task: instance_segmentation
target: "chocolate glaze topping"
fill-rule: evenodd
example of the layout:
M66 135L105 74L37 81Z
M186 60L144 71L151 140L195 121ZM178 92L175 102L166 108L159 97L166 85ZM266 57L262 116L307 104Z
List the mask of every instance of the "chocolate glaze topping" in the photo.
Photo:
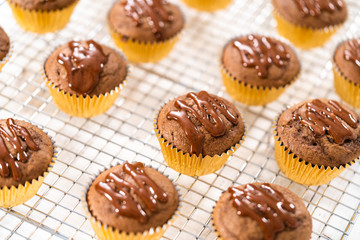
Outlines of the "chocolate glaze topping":
M94 187L98 192L102 194L110 201L116 213L127 217L136 218L139 222L144 223L148 221L148 212L154 213L158 211L158 202L162 203L166 203L168 200L167 194L151 179L147 175L144 170L144 165L139 162L134 164L126 163L123 166L123 171L121 174L109 173L106 178L106 182L100 182ZM136 182L136 186L125 179L125 174L129 175ZM141 199L142 204L131 195L134 194Z
M295 206L286 200L280 192L274 189L268 184L264 183L259 186L252 184L245 185L245 189L242 189L234 187L230 187L228 191L230 192L233 205L236 209L239 216L244 216L249 217L258 222L264 232L266 240L270 240L275 239L278 232L284 231L286 227L291 228L295 228L300 224L295 217L294 214L296 210Z
M167 4L167 2L163 0L127 0L123 3L127 14L129 16L135 21L137 25L142 25L141 16L147 19L148 23L151 27L155 37L159 40L163 38L163 31L165 24L165 22L169 22L173 21L173 16L169 13L168 13L164 7L164 4Z
M26 163L29 157L28 152L28 148L34 151L40 150L39 148L32 138L28 130L24 127L17 125L13 119L9 118L6 122L7 126L7 130L0 126L0 173L1 177L8 177L12 176L15 180L21 180L21 175L20 168L17 161L22 161L20 162ZM5 143L10 143L16 151L16 157L11 153ZM22 146L22 142L26 143L27 147ZM11 169L11 174L9 173Z
M301 12L302 16L304 16L304 17L308 15L313 16L319 16L322 12L323 11L333 12L338 9L339 10L343 8L343 2L339 0L294 0L298 7Z
M70 56L60 53L57 59L58 63L59 63L65 67L69 80L69 87L75 91L81 94L87 94L91 92L97 85L104 65L107 61L107 56L103 53L102 48L99 44L92 40L86 42L88 45L88 49L84 46L78 41L72 41L67 44L72 51Z
M360 38L356 38L358 39L353 39L348 42L344 51L344 56L345 60L354 62L359 68L360 66Z
M283 67L290 59L290 54L286 50L282 44L275 42L269 38L264 36L248 35L246 39L238 39L233 42L233 46L237 48L240 51L242 63L244 67L253 68L255 67L258 71L258 76L262 78L266 78L268 74L268 68L273 64L279 67Z
M307 111L301 113L298 111L294 112L293 117L295 119L300 120L301 123L306 126L317 136L322 136L328 133L333 137L335 143L339 144L343 144L345 140L352 138L353 135L350 127L354 129L358 127L358 123L356 118L350 113L343 108L341 106L337 101L331 100L327 103L322 102L318 99L316 99L306 104Z
M206 91L202 91L198 93L192 92L188 93L186 97L192 99L195 103L197 107L201 112L200 114L192 107L187 104L184 100L178 100L175 102L175 106L178 110L174 111L170 111L167 115L167 119L178 121L181 126L184 130L187 137L190 142L191 146L191 154L201 155L205 137L205 135L200 132L192 121L190 117L195 117L206 129L211 135L215 137L219 137L224 135L226 131L223 121L218 114L216 110L218 110L231 122L235 125L239 124L238 123L237 116L234 116L229 110L225 103L216 97L211 97Z

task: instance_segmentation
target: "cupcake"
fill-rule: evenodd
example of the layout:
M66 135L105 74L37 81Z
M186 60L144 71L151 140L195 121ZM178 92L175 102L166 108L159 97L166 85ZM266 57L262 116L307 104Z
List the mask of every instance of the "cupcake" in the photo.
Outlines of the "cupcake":
M127 62L122 55L115 50L92 40L86 41L72 41L60 47L53 51L44 64L45 80L55 103L61 110L70 115L80 117L90 117L101 114L109 109L116 99L120 91L126 83L127 71Z
M231 0L183 0L183 2L187 4L189 6L198 10L205 11L214 11L225 8L226 7L233 1Z
M276 39L264 36L251 34L233 39L224 48L221 59L221 70L223 81L227 91L231 97L240 102L247 105L264 105L277 99L285 90L297 77L300 71L300 64L296 54L290 46Z
M40 187L45 177L50 170L55 159L54 153L54 149L51 139L41 129L29 123L22 121L10 118L0 120L0 194L0 207L4 207L9 208L21 204L25 202L34 196Z
M346 102L356 108L360 108L360 38L356 38L344 42L339 45L336 50L333 59L333 65L334 81L335 89L339 96Z
M136 0L120 0L112 7L108 15L108 23L111 35L115 43L124 53L129 60L135 62L156 62L167 56L177 41L180 33L184 26L184 18L182 13L178 7L163 0L142 1Z
M245 240L276 240L310 240L312 231L312 219L307 209L301 199L294 193L288 189L275 184L261 183L253 183L235 187L231 187L222 194L213 211L213 221L215 230L220 239L225 240L234 240L238 239Z
M240 114L233 104L220 97L202 91L197 93L191 92L168 102L160 111L156 117L154 126L161 148L165 160L170 167L181 173L192 176L199 176L212 173L220 169L240 145L243 140L245 132L244 124Z
M68 22L75 7L79 0L53 0L49 1L27 0L7 0L12 10L14 17L19 25L26 30L37 33L41 33L54 32L59 30L65 27Z
M347 6L344 0L314 0L310 1L306 0L272 0L274 8L274 16L277 22L277 29L280 35L290 40L295 46L306 49L321 46L329 39L346 20L348 15Z
M0 72L2 68L5 64L6 64L10 56L10 41L8 36L3 29L3 28L0 27Z
M275 155L277 163L284 174L292 180L302 184L311 185L318 185L327 183L338 175L345 169L355 162L360 155L360 117L354 112L344 105L333 100L321 99L313 99L295 105L282 112L277 120L274 132L275 138Z
M99 239L123 239L127 240L154 239L159 239L173 220L179 206L179 195L173 183L165 176L156 170L149 167L145 167L142 163L138 162L133 164L127 163L113 167L103 172L97 176L86 191L84 200L85 210L90 217L90 221L96 234Z

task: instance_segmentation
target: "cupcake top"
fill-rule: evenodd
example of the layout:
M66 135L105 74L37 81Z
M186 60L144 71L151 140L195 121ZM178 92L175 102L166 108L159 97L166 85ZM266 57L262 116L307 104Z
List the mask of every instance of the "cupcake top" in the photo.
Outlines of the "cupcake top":
M113 167L100 174L93 182L90 187L87 194L87 203L92 216L98 221L121 231L130 232L141 232L164 225L171 219L178 207L179 203L179 197L176 188L168 178L159 172L149 167L145 167L142 163L138 162L133 164L127 163Z
M4 59L7 55L10 49L10 42L9 38L3 29L3 28L0 27L0 61Z
M160 112L157 121L157 127L162 137L179 150L181 150L185 153L196 154L198 157L201 153L204 156L208 155L212 156L216 155L220 155L228 150L242 139L245 131L242 117L234 105L225 99L208 93L203 91L197 93L191 92L185 95L179 97L171 101L164 106Z
M52 10L61 9L66 7L77 1L78 0L8 0L12 3L14 3L26 9L33 10Z
M115 50L92 40L86 41L72 41L56 49L49 57L45 63L45 73L48 79L53 85L66 93L80 95L88 95L93 96L108 93L116 88L125 80L127 73L127 61Z
M323 165L326 167L339 167L348 163L360 156L360 116L344 105L334 100L322 99L314 99L303 102L291 107L283 112L280 116L277 123L277 132L278 136L285 146L295 153L303 160L314 165Z
M273 0L273 4L277 12L283 17L290 22L294 24L317 29L331 26L340 24L344 22L347 18L348 13L346 4L344 0Z
M278 240L299 239L303 240L310 239L312 231L312 220L310 215L301 199L294 193L288 189L274 184L262 183L253 183L230 188L222 194L213 211L213 219L216 230L223 240L233 240L239 239L248 240Z
M228 71L229 74L237 80L254 86L271 87L280 87L286 85L296 78L300 70L300 63L295 53L290 46L276 39L260 35L255 35L251 34L233 39L224 48L221 60L224 68Z
M122 39L125 41L131 38L140 41L150 42L167 40L179 33L184 28L184 18L182 13L178 7L164 0L141 1L137 0L121 0L114 4L108 15L108 20L111 27L113 29L118 33L122 35Z
M352 82L356 84L360 84L360 38L354 38L356 39L351 39L340 44L337 48L334 55L334 60L336 64L337 67L344 76Z
M17 186L31 180L36 179L49 169L48 168L53 156L53 146L51 140L43 131L29 123L19 120L10 119L1 119L0 121L0 187L6 187Z

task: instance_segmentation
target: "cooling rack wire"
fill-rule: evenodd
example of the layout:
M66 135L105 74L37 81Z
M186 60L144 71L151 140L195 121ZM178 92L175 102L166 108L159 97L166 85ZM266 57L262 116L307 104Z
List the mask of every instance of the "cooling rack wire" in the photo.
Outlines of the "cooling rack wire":
M243 115L246 122L248 131L245 143L221 169L213 174L196 178L179 174L166 166L153 130L153 118L157 107L170 98L192 91L205 90L231 99L224 90L218 66L218 60L221 48L233 36L249 33L261 33L277 37L270 0L235 0L231 8L211 14L198 12L188 8L178 1L186 15L187 27L181 39L168 58L156 64L141 64L132 66L128 85L121 93L113 107L103 115L89 119L71 117L58 110L52 101L40 74L44 60L55 47L72 39L93 39L114 47L106 26L106 15L114 0L103 0L99 1L81 0L66 28L55 34L38 35L25 32L15 23L8 5L4 0L0 0L0 14L1 24L13 41L14 47L13 55L0 74L0 118L14 117L27 120L44 127L56 141L58 148L58 160L35 197L24 204L10 209L0 208L0 239L93 239L95 235L83 211L80 199L82 191L90 175L111 164L125 161L140 161L157 168L175 180L184 199L182 208L178 218L165 234L163 239L187 240L192 239L217 239L211 227L211 211L222 192L230 186L256 181L265 181L288 187L302 198L313 218L313 230L312 239L349 239L359 214L360 198L360 170L358 162L327 185L309 187L292 182L281 173L275 162L271 127L274 117L284 106L294 104L306 99L318 97L338 98L333 89L330 57L337 43L346 37L360 36L360 2L356 0L347 0L350 17L342 29L323 47L308 51L296 50L302 63L302 75L277 101L264 107L248 107L235 103Z

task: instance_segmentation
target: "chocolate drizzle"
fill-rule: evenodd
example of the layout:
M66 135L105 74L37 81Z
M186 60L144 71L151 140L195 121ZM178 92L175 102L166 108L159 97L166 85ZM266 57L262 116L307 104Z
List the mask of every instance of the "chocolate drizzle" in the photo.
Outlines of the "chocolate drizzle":
M337 10L341 10L343 7L343 2L340 0L294 0L300 11L302 16L308 16L306 15L314 16L318 16L324 11L330 12L331 13Z
M239 50L241 56L242 66L249 68L256 68L258 71L258 76L265 79L268 75L268 70L271 65L274 64L279 67L283 67L290 59L290 55L281 43L276 42L270 38L263 36L248 35L245 39L238 39L233 42L233 46Z
M92 40L86 41L88 47L83 46L81 42L76 41L72 41L67 44L71 50L71 55L67 57L64 53L60 53L57 58L58 63L59 63L65 67L69 80L69 87L78 93L83 94L88 94L92 92L99 82L100 74L103 70L104 65L107 61L107 56L103 53L102 48L99 44Z
M167 114L167 119L178 121L182 128L183 128L191 146L190 153L198 155L202 153L205 136L202 132L201 133L191 119L194 118L201 123L210 134L215 137L219 137L224 135L226 131L224 123L222 119L217 112L218 109L227 119L235 125L239 123L236 115L235 117L229 110L225 103L218 98L210 96L205 90L198 93L191 92L186 95L186 98L193 100L194 104L191 106L184 100L178 100L174 103L177 110L171 111Z
M111 203L116 213L120 215L132 218L136 218L139 222L144 223L148 222L148 212L155 213L158 211L158 202L162 203L166 203L168 200L167 194L145 173L143 164L139 162L134 164L126 163L123 166L123 173L117 174L112 172L107 175L104 182L100 182L95 185L95 189L106 197ZM136 185L126 180L126 174L131 176L130 177L135 181ZM133 195L135 195L142 201L140 203Z
M316 99L306 104L306 111L302 112L298 110L293 113L293 118L300 121L303 125L308 127L317 137L322 136L328 133L333 137L334 141L338 144L342 144L348 139L352 138L353 134L350 127L354 129L358 127L358 123L356 118L352 114L347 111L337 102L333 100L329 100L327 104L317 99Z
M266 183L259 186L252 184L247 184L244 189L231 187L227 190L231 193L231 198L233 201L233 205L236 209L239 216L244 216L249 217L256 221L261 227L264 232L265 238L267 240L275 239L278 232L284 231L286 227L291 228L295 228L300 224L294 216L296 209L294 205L286 200L280 192L272 188L269 184Z
M10 118L6 120L7 130L0 126L0 173L1 177L8 177L13 176L14 180L19 181L22 177L19 166L18 161L21 161L22 163L26 163L29 157L27 147L32 150L35 151L39 150L39 146L35 143L30 134L28 130L24 127L20 126L15 123L14 119ZM16 153L16 157L9 150L6 144L7 143L11 144L14 149ZM26 142L27 148L23 146L22 142Z
M138 26L142 24L141 19L142 17L146 19L151 28L153 33L158 40L163 39L163 31L165 26L165 22L173 22L173 16L167 12L163 5L168 3L163 0L127 0L123 3L127 15L131 17L135 21Z
M360 66L360 38L355 39L349 40L344 51L344 56L345 60L354 62L359 68Z

